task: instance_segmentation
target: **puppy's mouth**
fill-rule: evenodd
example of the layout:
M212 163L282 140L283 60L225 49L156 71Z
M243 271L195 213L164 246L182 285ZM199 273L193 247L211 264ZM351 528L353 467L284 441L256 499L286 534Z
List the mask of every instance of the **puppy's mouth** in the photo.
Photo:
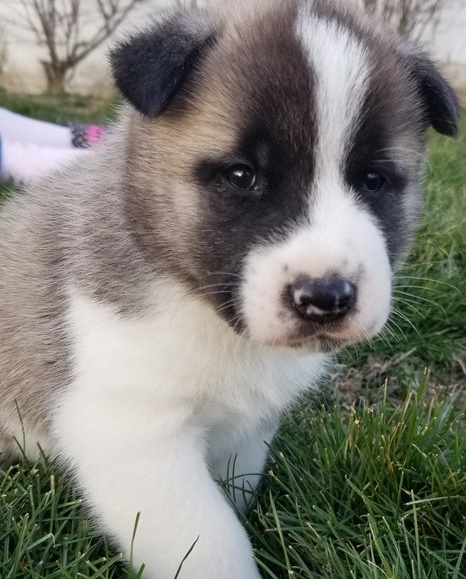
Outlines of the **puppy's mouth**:
M307 338L299 338L290 340L286 342L286 346L296 350L301 350L307 352L330 353L337 351L344 347L348 343L340 339L331 338L324 336L312 336Z
M235 333L250 340L261 344L265 346L279 348L287 348L305 353L330 353L335 352L352 343L359 341L356 337L347 337L342 333L335 332L334 335L327 333L321 329L310 331L298 331L291 334L279 336L265 341L256 338L249 332L248 325L240 313L239 314L233 305L229 305L222 309L221 313Z
M307 336L291 337L282 338L265 343L264 345L281 348L287 348L305 353L331 353L339 350L353 342L352 340L347 340L341 337L336 337L320 334L315 334Z
M265 340L258 340L248 332L247 324L242 326L242 335L252 340L261 343L266 346L280 348L288 348L296 351L300 351L304 354L309 353L333 353L353 344L368 340L373 334L369 332L360 333L352 330L351 325L341 327L338 323L338 328L316 328L291 332Z
M372 334L371 330L366 332L362 335L354 328L350 317L326 323L317 323L297 324L289 319L284 319L282 327L273 335L264 340L256 336L250 330L248 322L243 315L240 300L234 291L227 291L223 289L220 299L214 300L214 307L218 315L223 318L234 332L242 337L269 347L282 348L287 348L305 353L330 353L335 352L348 345L368 339Z

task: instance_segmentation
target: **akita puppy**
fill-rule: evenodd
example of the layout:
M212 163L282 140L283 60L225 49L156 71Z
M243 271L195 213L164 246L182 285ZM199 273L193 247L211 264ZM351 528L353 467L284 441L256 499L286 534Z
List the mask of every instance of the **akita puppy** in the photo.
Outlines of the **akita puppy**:
M136 515L141 513L132 556L137 565L145 562L147 579L172 579L183 556L196 543L181 572L182 579L258 579L249 540L218 480L235 475L230 498L243 510L256 489L281 414L297 397L315 385L333 349L374 336L383 326L390 311L392 273L415 228L427 127L454 136L459 121L456 96L426 55L383 30L346 2L315 0L250 0L205 8L177 9L116 47L111 55L114 78L127 103L108 142L85 159L9 200L0 213L0 452L12 457L20 444L31 458L38 454L38 443L46 452L67 462L101 526L129 553Z

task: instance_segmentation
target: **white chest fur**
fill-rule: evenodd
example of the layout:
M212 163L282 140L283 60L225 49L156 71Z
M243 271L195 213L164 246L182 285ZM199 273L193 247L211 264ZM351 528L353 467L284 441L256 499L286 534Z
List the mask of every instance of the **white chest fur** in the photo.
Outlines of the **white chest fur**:
M240 415L253 422L281 410L296 398L299 393L313 386L321 371L325 356L321 354L306 354L286 349L277 349L263 346L240 337L204 303L183 293L179 288L167 282L157 288L158 304L139 317L125 318L111 308L76 294L71 299L69 324L72 336L76 373L75 386L95 395L143 403L156 408L167 404L188 403L199 418L209 416L217 409L219 413Z
M175 574L174 562L179 562L196 539L201 537L187 565L187 577L257 578L257 571L253 565L246 536L214 480L229 478L231 460L238 458L234 475L241 474L240 487L255 490L266 456L266 444L273 436L279 414L299 393L311 387L320 373L325 359L322 354L302 355L294 351L268 348L239 337L203 303L188 296L168 282L156 287L158 304L139 317L125 318L110 307L101 305L74 292L70 300L69 321L75 372L72 384L57 406L54 425L54 439L59 453L72 460L79 483L91 500L96 514L122 545L130 546L136 512L142 513L133 552L136 561L150 563L153 573L148 577L169 577ZM244 508L249 499L243 492L233 498L239 508ZM224 555L220 561L212 557L215 542ZM225 556L224 543L231 548ZM154 543L160 549L154 554Z

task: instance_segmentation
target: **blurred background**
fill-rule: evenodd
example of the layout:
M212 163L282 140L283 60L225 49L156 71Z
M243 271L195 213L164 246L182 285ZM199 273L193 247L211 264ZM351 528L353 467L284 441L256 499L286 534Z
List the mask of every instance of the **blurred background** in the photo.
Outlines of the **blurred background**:
M181 4L182 0L0 0L0 87L11 93L71 93L106 97L111 93L112 86L106 59L107 47L115 38L136 26L145 25L155 13L177 3ZM390 26L419 43L431 52L449 79L465 100L466 94L466 0L345 0L361 2L368 10L375 12Z

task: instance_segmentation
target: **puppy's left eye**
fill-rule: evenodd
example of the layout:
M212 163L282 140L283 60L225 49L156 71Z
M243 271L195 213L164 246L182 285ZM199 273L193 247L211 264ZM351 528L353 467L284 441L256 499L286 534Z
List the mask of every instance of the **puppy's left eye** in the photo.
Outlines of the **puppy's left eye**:
M230 185L237 189L244 190L254 190L256 183L256 175L254 170L251 166L244 164L235 164L226 169L224 176Z
M375 193L380 191L386 184L386 180L383 176L378 173L374 171L369 171L364 173L358 178L356 183L357 187L360 191L371 193Z

